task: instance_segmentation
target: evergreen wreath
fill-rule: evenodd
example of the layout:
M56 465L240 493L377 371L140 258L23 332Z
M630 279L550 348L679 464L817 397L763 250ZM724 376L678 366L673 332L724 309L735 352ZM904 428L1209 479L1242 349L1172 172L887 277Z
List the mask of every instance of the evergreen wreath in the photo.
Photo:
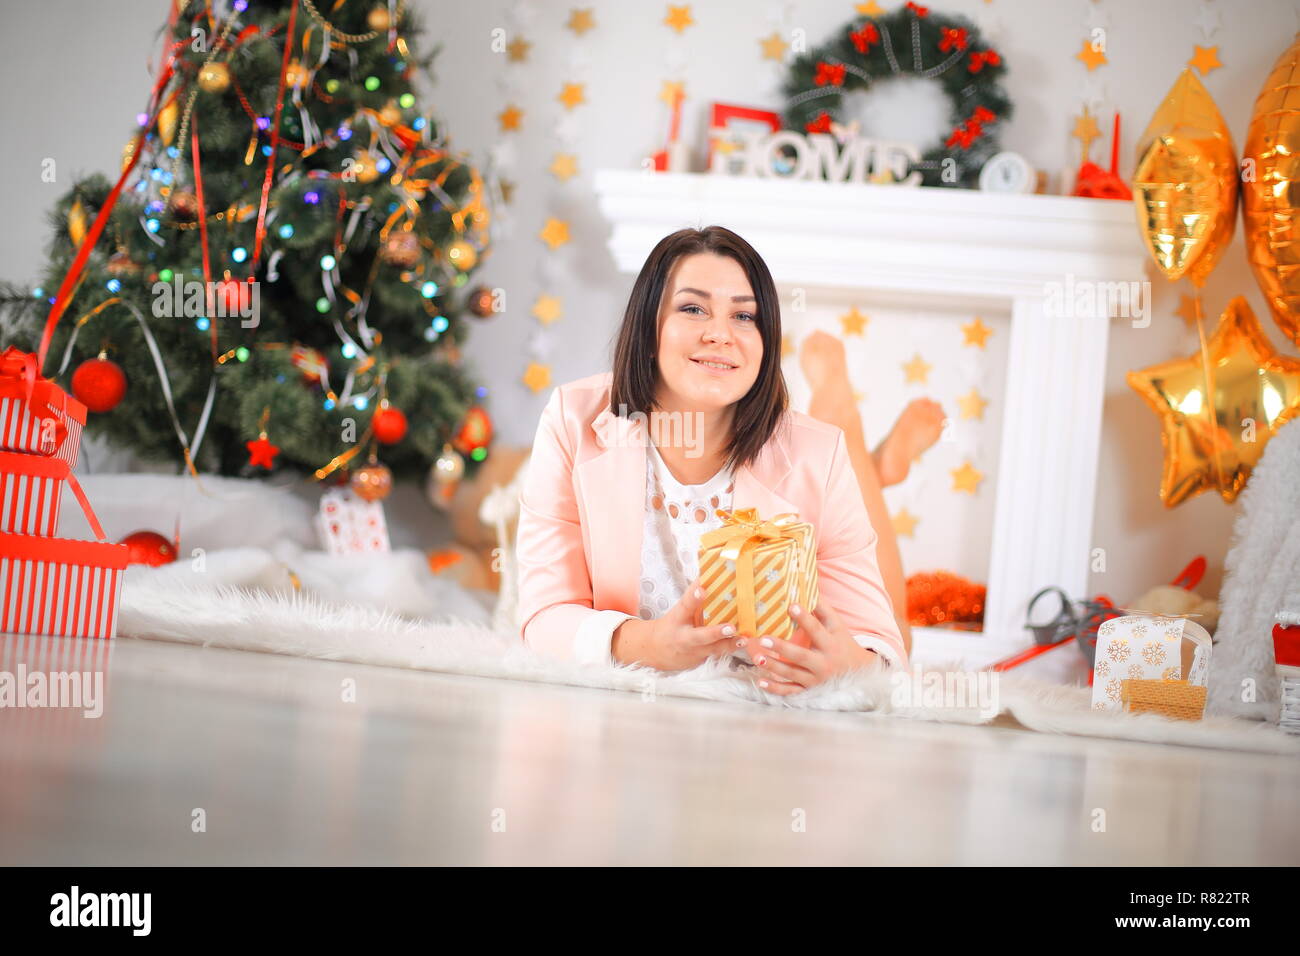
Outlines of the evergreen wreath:
M921 172L925 185L975 187L982 164L998 150L998 125L1011 116L1012 105L999 81L1007 69L1000 55L983 42L974 24L962 17L933 14L927 7L909 1L903 8L880 16L861 16L847 24L833 40L794 59L782 91L788 102L782 120L784 128L811 133L828 133L843 120L842 96L847 92L871 89L878 80L907 76L936 79L950 100L953 129L943 144L931 148L907 170Z

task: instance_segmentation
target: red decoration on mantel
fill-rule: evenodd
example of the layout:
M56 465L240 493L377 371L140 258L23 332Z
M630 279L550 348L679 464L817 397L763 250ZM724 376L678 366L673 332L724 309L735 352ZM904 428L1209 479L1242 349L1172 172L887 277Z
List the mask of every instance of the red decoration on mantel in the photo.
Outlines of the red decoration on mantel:
M875 23L867 23L858 31L849 33L849 38L859 54L864 54L868 53L870 45L879 42L879 33Z
M976 51L971 53L968 69L970 73L977 73L981 71L985 65L992 67L1000 66L1000 55L995 51L991 49L983 51Z
M942 37L939 43L939 49L945 53L955 48L959 50L965 50L968 43L968 34L964 28L943 28Z
M806 124L804 129L809 133L830 133L832 121L830 116L826 111L822 111L815 120Z
M818 86L830 85L843 86L846 68L844 64L832 64L822 61L817 64L814 80Z
M1084 162L1077 173L1076 182L1072 195L1088 198L1132 200L1132 193L1128 186L1118 174L1118 150L1120 139L1120 115L1116 113L1114 119L1112 143L1111 166L1110 170L1106 170L1089 161Z
M907 9L911 10L919 18L923 18L927 16L929 12L928 7L919 5L910 0L905 5Z

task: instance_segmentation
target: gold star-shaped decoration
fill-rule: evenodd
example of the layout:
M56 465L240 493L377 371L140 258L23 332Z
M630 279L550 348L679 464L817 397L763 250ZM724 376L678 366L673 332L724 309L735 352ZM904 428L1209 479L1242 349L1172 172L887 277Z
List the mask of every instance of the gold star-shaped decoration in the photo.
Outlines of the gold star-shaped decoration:
M549 386L551 379L551 371L549 365L542 364L534 362L530 362L522 378L523 383L536 393Z
M659 99L671 107L675 104L678 98L685 96L684 89L684 83L680 81L673 81L665 80L662 84Z
M666 25L675 30L680 34L684 32L686 28L694 24L691 13L690 5L676 6L669 5L667 14L664 21Z
M523 114L523 111L513 105L508 105L498 116L499 128L502 132L515 130L519 129Z
M876 184L889 184L895 182L892 170L888 168L883 168L869 174L869 182Z
M540 238L553 250L569 241L569 227L566 221L548 217L546 224L539 234Z
M954 492L964 492L974 495L977 491L978 485L983 479L983 474L972 466L968 459L961 467L951 470Z
M986 343L993 330L989 327L983 324L980 317L975 317L973 321L962 326L964 338L963 346L973 345L981 349L985 348Z
M905 507L890 517L894 532L897 537L903 537L914 538L915 527L919 522L919 518L909 512Z
M516 36L507 46L507 52L509 61L514 62L526 62L531 45L521 37Z
M1180 304L1175 314L1182 318L1189 327L1194 326L1197 316L1197 296L1184 294L1180 296Z
M796 348L791 338L783 335L780 346L781 352L781 356L783 359L795 354Z
M1187 65L1199 70L1202 75L1222 66L1218 58L1218 46L1205 47L1194 45L1195 52L1192 58L1187 61Z
M914 382L925 383L932 366L924 361L920 355L916 354L911 360L902 366L905 374L905 382L910 383Z
M861 314L855 305L850 310L839 318L844 335L855 335L860 336L864 335L865 328L869 320L867 316Z
M577 174L577 158L572 154L556 154L550 167L550 171L558 180L565 181Z
M512 201L513 194L515 187L515 183L502 177L499 181L499 186L501 193L502 202L509 205Z
M1217 490L1226 502L1233 502L1250 477L1267 444L1283 425L1300 415L1300 361L1277 353L1244 298L1239 296L1229 302L1205 348L1204 359L1199 349L1194 354L1128 373L1127 380L1160 418L1164 463L1160 498L1170 508L1204 491Z
M778 32L774 31L767 37L759 40L763 53L763 58L783 62L788 45Z
M580 9L574 8L566 25L571 31L580 36L595 26L592 8Z
M548 325L559 319L562 315L562 301L559 297L540 293L532 309L532 314L544 325Z
M990 403L980 395L973 387L969 394L957 398L961 419L968 420L982 420L985 408Z
M878 17L883 15L885 11L873 0L869 0L869 2L861 3L855 5L855 10L859 15L869 17Z
M1086 65L1089 72L1108 62L1104 52L1096 47L1086 38L1082 41L1081 50L1075 57Z
M1077 116L1072 135L1081 141L1084 159L1086 160L1090 151L1090 145L1093 140L1099 138L1100 134L1095 118L1086 106L1081 115Z
M565 108L570 110L586 101L584 92L585 84L579 83L565 83L560 94L558 94L557 99L564 104Z

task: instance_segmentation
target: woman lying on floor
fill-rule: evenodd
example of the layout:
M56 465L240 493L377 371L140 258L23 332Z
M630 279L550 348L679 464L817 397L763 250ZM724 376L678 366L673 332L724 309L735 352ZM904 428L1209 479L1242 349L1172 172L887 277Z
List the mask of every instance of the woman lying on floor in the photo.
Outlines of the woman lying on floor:
M804 356L805 370L825 377L814 383L813 416L790 409L780 363L781 323L776 289L767 266L746 241L723 227L679 230L657 243L635 281L615 349L613 370L555 388L542 415L521 492L517 547L522 638L539 651L582 661L647 665L663 671L687 670L710 658L745 653L760 672L759 686L774 694L796 693L846 671L873 666L908 667L905 609L901 566L880 489L885 464L905 475L907 463L936 437L942 410L922 404L911 408L875 456L867 453L855 409L844 411L840 392L848 387L842 352L820 338ZM789 608L796 629L790 642L703 622L697 552L701 535L723 524L718 511L748 508L767 518L793 511L816 528L819 596L815 609ZM877 553L882 538L890 582L887 588Z

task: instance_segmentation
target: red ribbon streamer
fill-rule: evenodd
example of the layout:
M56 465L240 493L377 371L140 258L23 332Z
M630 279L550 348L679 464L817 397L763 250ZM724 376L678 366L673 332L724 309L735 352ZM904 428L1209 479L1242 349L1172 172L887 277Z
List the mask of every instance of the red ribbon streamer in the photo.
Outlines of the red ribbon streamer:
M255 248L250 264L249 278L253 277L259 260L265 233L265 221L271 184L276 161L288 65L290 60L299 3L295 0L291 6L285 38L285 44L279 81L276 106L269 144L271 152L268 162L262 189L255 238Z

